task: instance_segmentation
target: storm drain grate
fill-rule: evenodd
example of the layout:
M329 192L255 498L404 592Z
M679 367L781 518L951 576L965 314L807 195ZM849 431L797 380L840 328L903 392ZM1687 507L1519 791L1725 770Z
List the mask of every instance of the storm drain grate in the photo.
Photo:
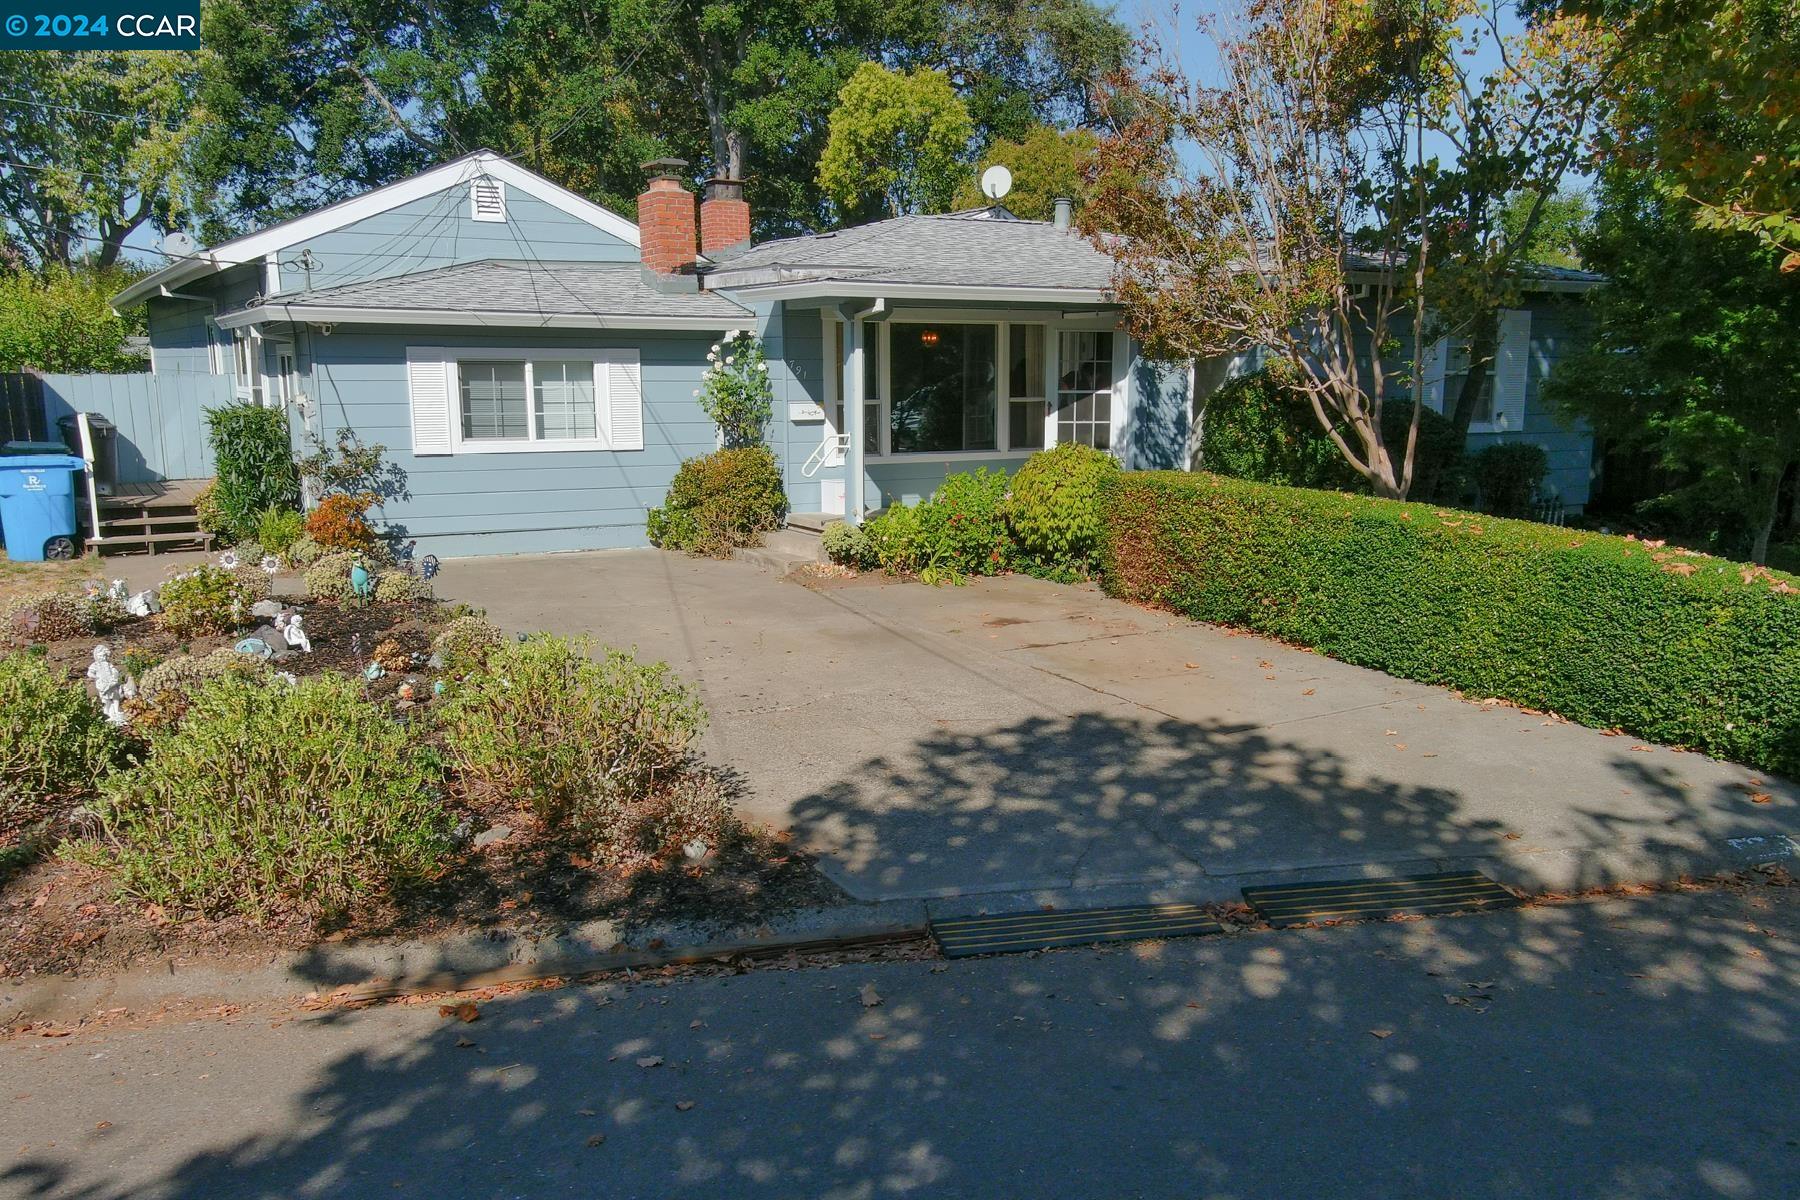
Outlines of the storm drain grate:
M1194 904L1166 904L1058 912L1026 912L931 922L931 930L946 957L955 958L987 954L1018 952L1101 942L1222 933L1222 927L1210 914Z
M1374 919L1398 915L1434 915L1473 909L1507 907L1521 903L1518 898L1478 871L1380 879L1368 879L1243 888L1244 897L1270 925L1281 927L1325 921Z

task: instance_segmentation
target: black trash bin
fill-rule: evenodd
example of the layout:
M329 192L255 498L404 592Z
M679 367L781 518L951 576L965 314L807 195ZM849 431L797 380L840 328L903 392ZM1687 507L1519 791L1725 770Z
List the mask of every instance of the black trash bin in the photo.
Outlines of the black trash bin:
M92 462L91 470L97 493L111 495L118 480L117 426L102 414L86 413L87 423L92 442L91 452ZM70 414L59 419L59 426L72 453L86 457L89 449L83 446L79 424L80 414Z

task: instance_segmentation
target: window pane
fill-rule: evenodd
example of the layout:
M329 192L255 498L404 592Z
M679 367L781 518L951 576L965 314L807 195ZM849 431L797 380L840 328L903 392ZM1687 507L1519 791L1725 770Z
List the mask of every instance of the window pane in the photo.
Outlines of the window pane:
M1044 342L1045 326L1016 324L1010 328L1009 349L1010 364L1009 379L1009 394L1015 398L1025 397L1040 398L1045 397L1044 378Z
M893 324L890 334L892 396L890 406L891 448L896 453L994 449L996 445L997 328L992 325L939 325Z
M525 364L521 361L465 361L460 363L462 436L471 440L524 440L528 438L525 380Z
M1078 443L1101 449L1109 449L1112 410L1113 336L1110 331L1069 331L1062 334L1060 339L1059 388L1057 399L1057 442Z
M593 439L597 433L593 362L571 360L567 361L540 361L532 363L532 373L537 436L541 439Z
M880 451L880 403L875 402L864 404L864 453L870 455L878 455Z
M873 324L864 324L863 349L864 399L880 399L880 384L879 355L881 339L880 326Z
M831 352L827 368L832 372L829 393L836 396L832 418L832 427L839 434L844 433L844 397L845 325L839 321L832 321L829 326L831 333Z
M1013 401L1010 405L1009 434L1009 446L1013 449L1042 449L1044 444L1045 404L1042 400L1030 401Z

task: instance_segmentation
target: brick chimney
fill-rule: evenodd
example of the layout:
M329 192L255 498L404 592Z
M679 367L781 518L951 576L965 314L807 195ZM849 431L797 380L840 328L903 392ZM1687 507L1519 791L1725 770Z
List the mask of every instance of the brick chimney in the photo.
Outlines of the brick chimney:
M716 177L706 181L703 199L699 207L700 241L701 254L711 255L717 252L748 245L751 239L750 208L744 197L743 181Z
M641 165L648 177L645 191L638 196L638 218L641 260L645 267L660 275L672 275L692 268L696 258L696 225L694 198L683 185L681 171L688 165L683 159L656 159Z

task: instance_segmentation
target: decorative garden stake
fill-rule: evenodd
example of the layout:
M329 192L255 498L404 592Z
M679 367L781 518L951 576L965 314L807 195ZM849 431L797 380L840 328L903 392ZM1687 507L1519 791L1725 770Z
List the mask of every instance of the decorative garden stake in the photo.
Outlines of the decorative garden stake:
M222 568L228 570L235 570L239 565L239 560L235 551L228 550L221 553L217 563Z
M359 557L352 566L349 578L351 590L360 603L365 604L372 599L374 592L374 577Z
M267 574L271 576L278 574L282 566L281 560L277 556L270 554L263 557L258 565Z
M93 683L105 717L114 725L124 725L127 719L122 706L124 700L136 697L135 683L110 661L110 647L102 643L94 648L86 676Z

